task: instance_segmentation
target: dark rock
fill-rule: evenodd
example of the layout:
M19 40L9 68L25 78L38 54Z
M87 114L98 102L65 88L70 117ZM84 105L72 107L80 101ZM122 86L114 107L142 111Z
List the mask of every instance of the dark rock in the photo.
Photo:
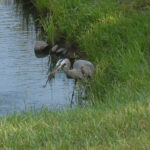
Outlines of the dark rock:
M61 53L67 50L65 48L61 48L57 50L56 53Z
M66 55L67 51L66 49L61 53L64 55Z
M40 52L36 52L35 50L35 56L38 58L43 58L49 55L49 52L48 51Z
M35 52L39 53L47 51L49 51L50 46L49 45L47 42L43 41L38 41L35 43L35 47L34 48Z
M54 45L56 46L52 47L51 51L54 52L56 52L59 46L58 45Z

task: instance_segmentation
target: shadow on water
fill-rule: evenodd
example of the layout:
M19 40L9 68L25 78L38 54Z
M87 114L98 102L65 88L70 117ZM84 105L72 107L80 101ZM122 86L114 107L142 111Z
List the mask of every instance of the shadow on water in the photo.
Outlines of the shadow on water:
M36 28L37 29L40 27L39 24L37 17L38 17L37 14L38 14L34 8L30 1L16 0L14 0L14 2L16 5L16 13L17 13L19 12L22 17L23 26L24 24L28 29L29 22L30 24L30 19L32 18L34 22L34 25Z
M0 0L0 46L1 44L0 51L1 55L0 56L0 80L1 78L0 87L0 116L6 115L8 113L19 112L31 107L36 109L40 109L44 106L50 109L63 108L70 106L70 102L74 85L74 80L66 78L66 76L63 71L58 71L54 79L48 84L46 88L41 87L45 84L49 73L56 63L59 58L55 56L56 57L47 56L45 55L36 57L34 53L34 43L38 40L42 39L40 27L36 19L36 15L29 9L29 3L23 3L19 0ZM76 89L75 94L76 99L78 99L78 93ZM78 103L77 101L74 103Z

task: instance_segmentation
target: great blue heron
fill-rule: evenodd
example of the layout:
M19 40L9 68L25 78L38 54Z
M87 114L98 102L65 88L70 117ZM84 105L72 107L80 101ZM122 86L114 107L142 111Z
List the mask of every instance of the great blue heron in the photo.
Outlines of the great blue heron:
M91 62L84 60L78 60L73 64L73 68L71 69L70 70L71 66L71 63L69 59L67 58L63 59L61 59L57 62L56 67L52 72L52 74L56 74L54 73L61 68L63 68L63 71L66 73L67 77L77 79L84 79L88 77L91 77L92 74L95 70L93 64Z
M95 71L94 67L92 63L86 60L79 60L75 61L74 65L73 63L73 67L74 68L70 69L71 67L71 63L69 59L67 58L63 59L58 60L58 61L55 68L50 74L46 83L53 78L55 74L59 69L63 68L63 71L66 73L67 77L72 78L76 79L74 80L80 79L84 79L88 77L92 77L91 76Z
M76 79L75 80L75 84L74 86L76 85L76 81L79 79L84 80L87 78L91 77L91 76L95 71L94 67L92 63L86 60L78 60L74 62L73 67L74 68L70 69L71 67L71 63L69 59L67 58L63 59L60 59L57 63L55 68L50 74L46 83L46 85L48 81L51 80L52 77L54 77L54 75L58 70L62 68L65 73L66 73L67 77L72 78ZM74 92L73 90L72 98L73 100ZM44 88L46 86L45 84Z

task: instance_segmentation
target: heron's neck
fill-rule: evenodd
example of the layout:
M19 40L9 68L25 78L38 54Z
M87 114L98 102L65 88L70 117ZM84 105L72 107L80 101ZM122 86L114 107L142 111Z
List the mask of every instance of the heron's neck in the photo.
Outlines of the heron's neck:
M64 71L66 73L70 70L70 66L66 65L66 67L65 65L63 69Z
M67 77L71 78L75 78L73 76L72 69L71 71L69 66L65 66L63 69L67 76Z
M66 73L67 77L71 77L72 78L70 75L70 66L65 66L63 69L64 72Z

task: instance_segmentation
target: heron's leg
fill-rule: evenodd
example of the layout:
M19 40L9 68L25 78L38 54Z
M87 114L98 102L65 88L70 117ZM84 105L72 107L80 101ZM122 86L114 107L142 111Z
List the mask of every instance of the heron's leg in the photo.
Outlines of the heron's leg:
M83 97L84 101L86 99L87 91L86 93L88 82L88 81L89 80L85 79L83 87L83 93L84 93Z
M78 79L73 80L75 81L74 84L72 96L71 102L71 106L72 108L74 94L74 90L76 86L77 80Z

